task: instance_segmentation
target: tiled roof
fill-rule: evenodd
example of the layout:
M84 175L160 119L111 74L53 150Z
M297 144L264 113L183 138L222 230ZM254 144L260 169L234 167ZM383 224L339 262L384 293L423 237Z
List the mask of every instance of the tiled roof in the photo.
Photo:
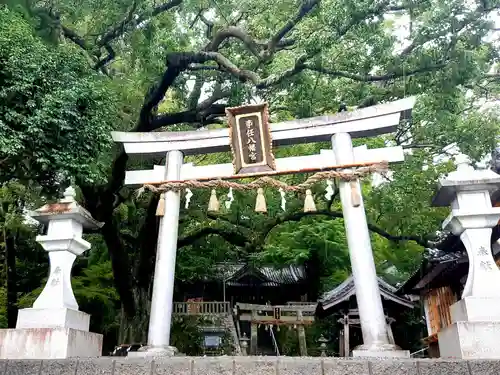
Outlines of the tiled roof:
M448 252L434 248L426 248L424 252L422 261L419 266L414 272L398 289L396 293L399 295L414 294L417 292L417 286L425 275L428 275L432 272L436 272L441 273L448 269L455 267L455 265L467 257L464 249L454 252Z
M281 267L267 266L258 266L242 263L226 263L217 265L214 278L218 280L224 280L227 285L241 285L238 280L247 275L252 275L261 280L260 286L274 286L295 284L306 280L306 273L303 266L290 265Z
M462 257L466 255L464 251L451 252L446 252L442 250L438 249L434 249L428 248L424 253L424 258L428 260L431 263L440 263L449 262L461 259Z
M355 288L353 276L352 275L338 286L322 295L318 302L322 309L325 310L348 300L355 295ZM380 290L382 296L386 299L407 307L413 308L414 304L406 298L395 295L396 288L378 277L378 282Z

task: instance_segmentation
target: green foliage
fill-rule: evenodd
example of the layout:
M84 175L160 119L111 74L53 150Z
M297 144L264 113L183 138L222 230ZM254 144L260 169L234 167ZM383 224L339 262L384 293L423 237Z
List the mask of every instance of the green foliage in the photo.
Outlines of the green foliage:
M7 327L7 313L6 311L7 301L5 288L0 288L0 329L8 328Z
M192 356L200 356L205 354L204 343L204 337L203 332L199 327L208 326L220 326L221 323L218 318L214 317L210 318L201 316L185 316L175 318L172 323L171 334L171 342L179 351L181 353ZM231 355L233 352L231 341L231 337L227 331L222 335L221 342L221 346L219 349L219 355Z
M176 347L180 352L189 355L200 355L203 350L203 337L199 327L200 322L198 318L194 317L188 317L181 319L177 319L173 322L171 330L171 339L172 345Z
M2 181L14 176L25 183L35 180L50 190L56 182L66 179L72 176L91 183L102 181L102 172L105 167L96 161L96 155L108 150L111 145L110 134L111 127L116 115L114 93L108 89L104 79L91 70L85 57L77 48L71 45L49 46L34 35L30 24L14 12L4 7L0 7L0 158L2 165L0 177Z

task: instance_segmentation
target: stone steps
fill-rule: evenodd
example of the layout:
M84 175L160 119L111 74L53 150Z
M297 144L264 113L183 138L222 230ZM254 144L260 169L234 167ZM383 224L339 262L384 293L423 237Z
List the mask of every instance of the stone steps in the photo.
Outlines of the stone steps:
M232 315L228 314L225 318L224 322L225 326L225 327L228 331L231 337L233 346L233 355L242 355L242 353L240 345L237 331L235 323Z

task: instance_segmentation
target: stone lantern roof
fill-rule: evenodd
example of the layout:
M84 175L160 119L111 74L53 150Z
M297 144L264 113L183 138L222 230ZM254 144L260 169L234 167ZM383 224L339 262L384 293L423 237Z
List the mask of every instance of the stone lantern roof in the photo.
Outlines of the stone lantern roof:
M458 192L475 191L483 190L487 191L491 194L499 190L500 184L500 175L489 169L484 169L476 170L470 163L469 158L465 155L458 155L456 159L457 170L450 173L445 179L441 179L438 184L438 191L432 202L433 205L442 207L450 205L451 202L456 199Z
M76 193L74 188L70 186L64 192L64 197L56 203L47 204L34 211L30 212L30 216L41 223L47 225L51 220L72 219L76 221L82 225L84 229L92 230L100 228L105 224L95 220L87 210L78 204L75 199Z

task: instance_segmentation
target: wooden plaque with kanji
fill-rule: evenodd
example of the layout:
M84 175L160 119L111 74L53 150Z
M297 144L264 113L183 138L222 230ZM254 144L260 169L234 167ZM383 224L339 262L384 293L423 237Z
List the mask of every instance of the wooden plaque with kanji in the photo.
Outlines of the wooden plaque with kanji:
M264 104L235 107L226 109L230 129L231 145L235 174L246 174L257 173L275 170L275 165L274 156L272 152L272 141L268 118L268 106L265 102Z

